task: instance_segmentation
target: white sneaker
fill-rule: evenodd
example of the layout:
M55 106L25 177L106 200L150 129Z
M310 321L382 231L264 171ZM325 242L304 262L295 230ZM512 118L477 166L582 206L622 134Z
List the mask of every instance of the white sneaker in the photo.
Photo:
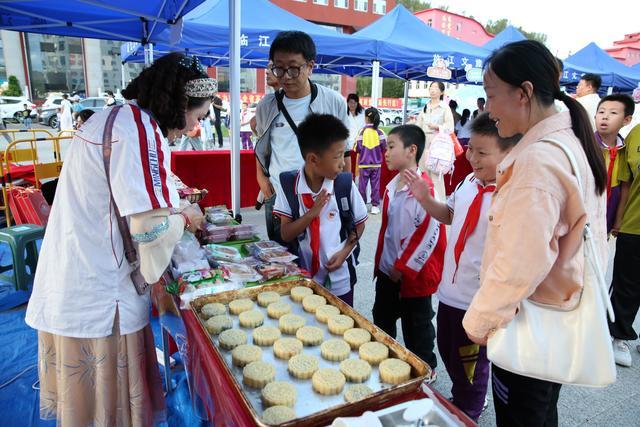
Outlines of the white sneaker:
M380 210L379 207L375 206L372 206L371 209L371 213L372 215L376 215L380 214Z
M629 345L626 341L614 338L612 343L613 347L614 355L616 364L626 367L630 367L632 364L632 360L630 352Z

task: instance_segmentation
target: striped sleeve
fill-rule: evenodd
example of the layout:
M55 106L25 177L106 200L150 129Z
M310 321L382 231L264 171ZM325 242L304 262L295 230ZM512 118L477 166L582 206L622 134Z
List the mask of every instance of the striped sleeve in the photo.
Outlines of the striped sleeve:
M135 106L130 105L121 109L114 125L113 133L114 137L111 161L111 179L114 198L122 216L126 216L151 210L179 206L179 199L175 185L168 172L170 165L170 152L167 145L155 120Z
M287 218L292 219L293 217L291 208L289 205L288 200L283 190L281 185L276 187L276 197L274 206L273 213L279 216L283 216Z

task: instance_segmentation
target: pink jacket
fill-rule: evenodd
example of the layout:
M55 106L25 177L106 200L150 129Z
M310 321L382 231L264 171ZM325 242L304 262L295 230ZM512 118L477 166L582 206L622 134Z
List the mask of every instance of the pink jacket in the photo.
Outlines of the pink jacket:
M602 265L606 265L608 255L606 239L606 195L596 196L594 179L579 141L572 131L569 111L553 115L534 126L498 166L497 185L489 212L489 222L481 270L481 286L463 320L464 329L473 336L483 337L512 321L521 301L528 297L538 302L564 307L575 306L582 284L584 262L582 246L583 226L588 220L601 255ZM578 184L565 153L558 146L540 141L547 138L558 140L568 146L575 155L586 190L580 196Z

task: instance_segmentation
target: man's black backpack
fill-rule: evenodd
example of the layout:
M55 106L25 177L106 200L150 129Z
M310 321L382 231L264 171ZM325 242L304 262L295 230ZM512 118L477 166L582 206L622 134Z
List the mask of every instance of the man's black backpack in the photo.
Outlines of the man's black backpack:
M353 182L351 173L343 172L338 175L334 182L334 193L337 203L341 222L340 235L341 241L348 239L349 235L356 230L355 220L351 204L351 193ZM294 170L280 173L280 182L288 203L291 209L293 222L299 218L299 199L295 187L298 170ZM355 265L357 265L360 251L359 243L357 243L353 253L354 264L351 256L347 260L352 286L356 281ZM299 256L299 241L303 239L306 234L302 234L292 241L287 244L289 252Z

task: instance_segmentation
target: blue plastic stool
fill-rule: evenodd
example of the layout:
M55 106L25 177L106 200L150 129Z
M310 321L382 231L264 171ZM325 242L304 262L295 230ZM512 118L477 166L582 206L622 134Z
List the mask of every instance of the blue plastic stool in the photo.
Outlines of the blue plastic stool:
M0 241L9 245L11 249L13 261L13 265L5 266L0 266L0 279L13 283L16 290L21 290L28 291L30 283L33 283L38 260L38 252L37 241L43 239L45 232L44 227L31 224L22 224L0 229ZM13 268L13 275L3 273ZM27 266L30 268L27 273Z

